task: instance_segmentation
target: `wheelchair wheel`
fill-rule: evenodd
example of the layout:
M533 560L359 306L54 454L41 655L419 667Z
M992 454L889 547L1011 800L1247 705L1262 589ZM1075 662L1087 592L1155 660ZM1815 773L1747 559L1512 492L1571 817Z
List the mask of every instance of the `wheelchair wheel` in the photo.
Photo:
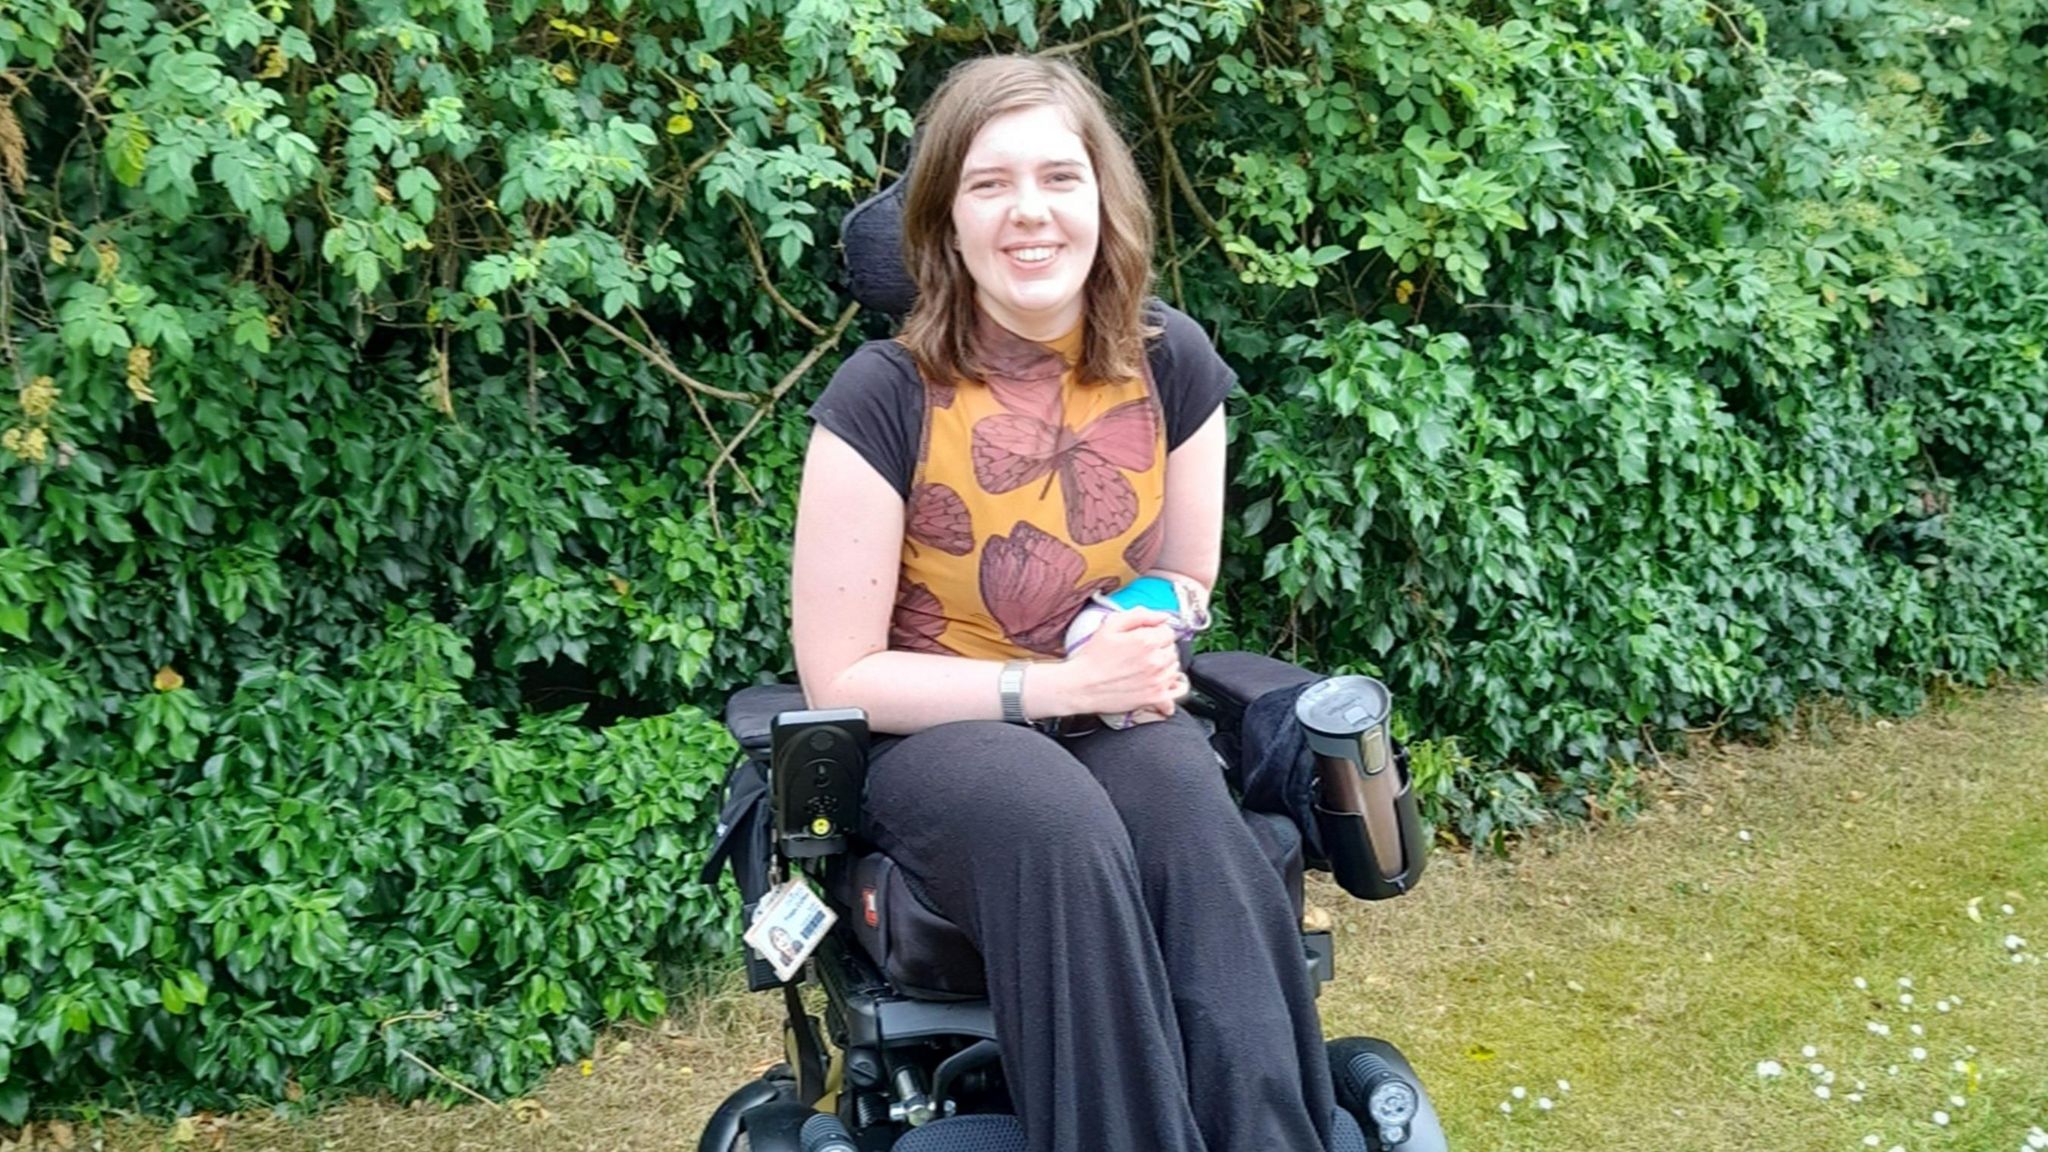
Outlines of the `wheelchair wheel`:
M777 1066L758 1079L744 1085L732 1093L713 1114L702 1133L696 1147L698 1152L751 1152L751 1141L742 1127L742 1116L758 1107L794 1103L796 1085L785 1066Z

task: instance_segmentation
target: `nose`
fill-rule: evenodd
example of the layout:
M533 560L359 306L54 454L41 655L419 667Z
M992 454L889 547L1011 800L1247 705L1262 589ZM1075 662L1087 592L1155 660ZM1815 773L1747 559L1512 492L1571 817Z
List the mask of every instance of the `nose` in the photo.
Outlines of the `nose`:
M1019 223L1036 223L1046 220L1045 200L1034 183L1026 182L1020 186L1013 208L1013 214Z

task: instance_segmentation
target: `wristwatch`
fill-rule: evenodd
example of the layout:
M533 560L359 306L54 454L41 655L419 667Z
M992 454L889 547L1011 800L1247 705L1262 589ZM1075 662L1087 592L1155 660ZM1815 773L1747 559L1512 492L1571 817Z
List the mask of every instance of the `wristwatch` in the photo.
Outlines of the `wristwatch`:
M1012 660L1004 664L999 674L998 685L1001 705L1002 721L1014 724L1026 724L1028 720L1023 706L1022 695L1025 670L1028 666L1026 661Z

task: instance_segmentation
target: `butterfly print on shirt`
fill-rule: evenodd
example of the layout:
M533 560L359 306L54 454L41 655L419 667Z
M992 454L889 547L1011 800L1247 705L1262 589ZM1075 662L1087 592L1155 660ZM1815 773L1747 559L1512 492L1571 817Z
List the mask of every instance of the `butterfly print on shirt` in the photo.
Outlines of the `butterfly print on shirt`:
M1136 573L1141 575L1153 567L1157 560L1163 543L1163 516L1162 514L1129 543L1123 553L1124 562Z
M890 650L946 655L952 654L938 639L948 625L941 602L924 584L908 583L900 589L889 629L888 646Z
M989 615L1001 627L1007 639L1027 650L1053 656L1063 655L1065 632L1074 617L1093 594L1113 590L1119 582L1108 576L1081 587L1075 586L1087 569L1085 559L1069 545L1026 522L1019 521L1008 536L991 536L984 546L980 566L980 591Z
M1024 372L1009 374L990 374L987 385L999 403L1010 413L1033 418L1046 423L1058 423L1062 417L1062 384L1056 374L1052 377Z
M974 354L984 379L992 386L1008 383L1023 386L1054 384L1050 391L1057 397L1057 382L1068 370L1067 362L1058 352L1042 343L1020 336L995 322L983 313L974 334Z
M974 540L970 510L957 492L946 484L921 484L913 491L907 515L906 534L914 543L928 545L953 556L964 556L973 550Z
M971 439L971 455L977 482L990 494L1006 493L1043 478L1048 489L1056 476L1060 484L1068 532L1076 543L1087 545L1109 540L1128 530L1136 520L1139 500L1124 471L1148 471L1155 459L1157 432L1155 409L1149 396L1116 406L1078 431L1061 422L1013 412L985 417L975 424Z

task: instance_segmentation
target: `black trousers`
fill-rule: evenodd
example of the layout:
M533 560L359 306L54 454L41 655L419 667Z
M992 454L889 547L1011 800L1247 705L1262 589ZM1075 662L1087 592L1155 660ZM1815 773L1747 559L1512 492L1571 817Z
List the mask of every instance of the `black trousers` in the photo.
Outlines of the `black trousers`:
M995 721L951 723L893 742L870 762L864 833L903 867L931 905L967 932L983 955L1005 1071L1032 1152L1323 1152L1329 1133L1333 1094L1299 932L1282 880L1247 828L1197 724L1181 715L1174 720L1065 740Z

